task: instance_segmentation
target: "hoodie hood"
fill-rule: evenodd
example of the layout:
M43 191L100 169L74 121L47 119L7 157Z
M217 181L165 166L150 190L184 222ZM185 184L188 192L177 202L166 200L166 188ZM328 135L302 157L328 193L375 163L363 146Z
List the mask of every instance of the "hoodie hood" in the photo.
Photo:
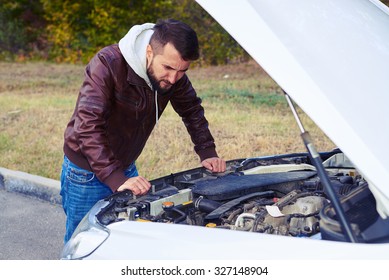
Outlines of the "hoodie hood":
M119 48L126 61L134 71L137 75L144 79L148 85L152 88L150 81L147 74L146 49L152 35L154 31L153 32L154 23L145 23L145 24L133 26L123 38L119 42Z

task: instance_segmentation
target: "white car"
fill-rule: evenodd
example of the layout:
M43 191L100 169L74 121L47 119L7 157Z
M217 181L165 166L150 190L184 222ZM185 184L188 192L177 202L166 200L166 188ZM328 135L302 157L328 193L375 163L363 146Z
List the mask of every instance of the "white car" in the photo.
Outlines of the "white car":
M196 0L199 4L215 18L282 88L299 125L308 153L247 158L229 161L227 172L213 175L201 167L171 175L152 181L152 190L145 196L135 197L129 192L116 193L104 200L99 201L81 223L63 250L61 259L173 259L190 260L219 259L389 259L389 10L381 2L374 0L212 0ZM325 153L317 153L294 108L294 101L324 131L339 148Z

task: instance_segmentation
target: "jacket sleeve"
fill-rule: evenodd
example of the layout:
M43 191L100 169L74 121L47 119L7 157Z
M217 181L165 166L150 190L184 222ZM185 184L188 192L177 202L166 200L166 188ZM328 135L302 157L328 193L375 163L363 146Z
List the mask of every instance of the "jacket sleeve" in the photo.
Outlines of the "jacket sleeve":
M86 68L85 73L85 79L80 91L78 104L76 111L74 128L75 136L81 151L88 161L93 171L97 175L98 179L106 184L114 191L123 183L127 180L120 162L116 160L112 151L110 148L106 131L106 122L111 110L111 102L114 89L114 78L108 61L102 56L97 54L90 62Z
M177 84L171 99L171 104L175 111L179 114L183 121L194 145L195 152L199 155L200 161L212 157L217 157L216 147L214 141L214 139L209 129L209 125L204 113L204 109L201 104L201 100L197 95L191 83L185 74Z

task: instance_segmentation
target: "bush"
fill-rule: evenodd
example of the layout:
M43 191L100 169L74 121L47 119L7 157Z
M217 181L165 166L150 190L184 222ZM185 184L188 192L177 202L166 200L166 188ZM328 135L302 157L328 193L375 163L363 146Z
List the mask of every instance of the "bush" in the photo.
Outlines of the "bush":
M18 0L3 0L4 4L0 8L0 60L24 60L34 58L48 59L57 62L86 63L98 50L107 45L117 43L128 31L131 26L148 22L155 22L160 18L173 18L183 21L192 26L197 32L201 49L201 57L198 64L214 65L223 64L233 61L247 60L248 56L243 50L223 29L219 24L215 21L193 0L160 0L126 1L114 0L110 1L100 0L69 1L59 0L42 0L38 1Z

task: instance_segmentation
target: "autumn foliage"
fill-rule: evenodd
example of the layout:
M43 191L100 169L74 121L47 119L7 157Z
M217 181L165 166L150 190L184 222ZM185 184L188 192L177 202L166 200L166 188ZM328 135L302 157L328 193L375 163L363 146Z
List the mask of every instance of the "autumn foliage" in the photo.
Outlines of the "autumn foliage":
M127 1L115 0L86 0L82 1L58 0L0 0L0 61L47 60L56 62L85 63L92 57L95 52L104 46L118 42L127 32L132 25L155 21L160 18L173 18L184 21L190 25L197 31L202 51L199 63L209 65L223 64L232 61L246 60L247 56L239 46L223 29L220 25L216 22L193 0L131 0Z

